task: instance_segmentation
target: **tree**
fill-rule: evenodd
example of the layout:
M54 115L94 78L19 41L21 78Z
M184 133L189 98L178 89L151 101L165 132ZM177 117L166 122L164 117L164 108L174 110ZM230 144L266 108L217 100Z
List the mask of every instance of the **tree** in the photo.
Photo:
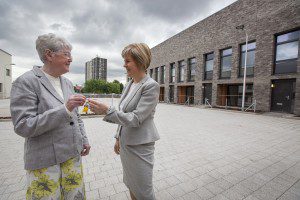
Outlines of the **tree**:
M117 94L120 94L123 90L124 87L123 84L118 81L119 80L114 80L113 83L115 83L119 84L120 88L120 92Z
M86 93L93 93L104 94L112 93L119 94L122 92L121 88L121 86L123 90L123 84L116 80L110 83L102 80L96 80L92 79L94 80L90 80L85 83L85 86L83 90Z
M113 82L112 83L108 83L108 92L111 93L119 94L120 92L120 84Z

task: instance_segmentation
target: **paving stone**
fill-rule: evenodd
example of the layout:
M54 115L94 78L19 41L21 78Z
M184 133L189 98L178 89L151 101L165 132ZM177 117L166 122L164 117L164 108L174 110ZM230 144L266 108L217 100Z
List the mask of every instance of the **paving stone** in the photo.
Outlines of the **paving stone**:
M291 192L287 192L283 194L283 195L278 198L278 200L299 200L300 199L300 195L298 195L294 193Z
M164 104L159 104L155 117L155 122L161 138L156 144L154 172L153 181L156 197L163 200L174 199L182 200L187 199L223 199L228 200L242 198L249 200L264 200L269 198L292 199L297 197L299 189L300 135L296 134L300 131L299 120L278 118L260 115L244 114L237 112L214 110ZM113 151L114 140L113 134L118 126L103 122L101 118L84 118L85 127L92 147L91 154L83 158L84 181L86 185L87 199L130 199L129 191L123 182L122 167L120 157L115 155ZM23 138L13 133L13 125L9 122L0 122L0 149L1 153L0 162L0 199L22 199L24 194L26 181L25 172L23 168Z
M167 189L166 190L172 197L177 198L178 198L186 194L186 192L178 185L176 185Z
M273 188L270 186L264 186L259 189L260 190L255 191L252 195L260 199L266 199L270 200L279 198L282 194L282 192L278 191L279 190Z
M156 196L157 200L172 200L175 198L173 197L165 190L160 190L162 191L158 191L156 194Z
M89 199L93 200L100 199L100 198L98 190L93 190L91 191L87 191L86 193L87 199L88 199L91 200Z
M195 200L199 199L199 197L195 192L191 192L186 194L182 197L182 199L187 200Z
M195 192L200 198L201 199L205 200L210 198L216 195L214 195L214 194L204 187L202 187L197 189L196 188Z
M127 197L126 193L125 192L121 192L121 193L116 194L109 197L110 200L129 200Z

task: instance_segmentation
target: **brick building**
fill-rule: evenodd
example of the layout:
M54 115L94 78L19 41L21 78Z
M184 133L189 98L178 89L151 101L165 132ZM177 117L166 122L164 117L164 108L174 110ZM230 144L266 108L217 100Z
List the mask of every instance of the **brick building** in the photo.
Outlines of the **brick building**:
M201 21L152 48L152 62L148 70L149 74L161 84L160 100L181 104L186 102L200 104L206 101L217 107L225 107L240 108L242 103L243 80L244 74L244 63L246 51L246 32L248 36L246 77L245 108L256 102L256 109L262 111L278 111L300 115L300 62L299 58L300 12L300 7L296 0L262 0L258 1L246 0L240 0ZM244 26L243 30L236 28Z

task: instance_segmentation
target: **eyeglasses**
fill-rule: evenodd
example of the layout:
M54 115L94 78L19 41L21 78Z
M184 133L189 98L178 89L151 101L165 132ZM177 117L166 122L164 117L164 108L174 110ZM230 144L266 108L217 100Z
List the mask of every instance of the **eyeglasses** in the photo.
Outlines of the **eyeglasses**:
M70 52L64 51L55 51L57 52L53 51L52 52L56 54L60 53L61 54L65 57L72 58L72 56Z
M65 52L63 51L61 52L65 57L72 58L72 56L70 52ZM60 51L59 50L59 52L60 52Z

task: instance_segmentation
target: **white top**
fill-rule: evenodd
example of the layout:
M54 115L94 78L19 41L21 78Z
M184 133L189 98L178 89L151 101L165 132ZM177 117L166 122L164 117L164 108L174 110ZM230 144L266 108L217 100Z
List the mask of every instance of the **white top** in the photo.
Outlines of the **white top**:
M62 89L60 79L60 77L54 77L50 75L45 72L42 70L40 71L43 71L43 72L50 82L52 86L53 86L56 91L62 98L64 100L63 92ZM65 108L68 114L71 116L71 112L67 109L66 104L64 104L65 106Z
M56 91L62 98L63 100L64 98L61 86L60 78L58 77L54 77L50 75L43 71L45 75L48 79Z
M132 83L126 96L122 102L121 101L120 107L121 111L123 108L125 103L128 99L133 90L136 88L139 83Z

